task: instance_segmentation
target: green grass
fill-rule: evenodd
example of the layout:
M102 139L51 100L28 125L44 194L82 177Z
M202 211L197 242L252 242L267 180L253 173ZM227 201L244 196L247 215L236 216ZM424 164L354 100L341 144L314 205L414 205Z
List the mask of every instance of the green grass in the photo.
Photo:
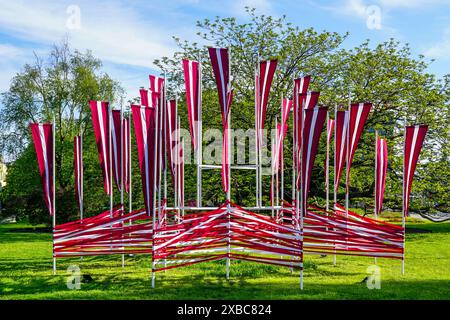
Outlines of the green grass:
M406 250L406 274L401 277L400 270L401 263L397 260L377 259L381 270L381 290L369 290L362 281L366 275L367 267L373 264L373 258L337 256L337 266L332 266L332 256L323 257L307 255L305 259L305 276L304 291L299 290L299 272L291 273L289 269L244 262L232 261L230 281L225 280L225 261L220 261L202 264L158 273L155 290L151 288L150 258L146 256L127 257L125 269L121 267L121 256L116 256L85 258L59 259L57 276L52 276L51 241L51 234L39 232L26 232L25 228L32 228L24 224L0 225L0 299L450 299L450 223L408 223L407 227L431 230L431 233L407 233ZM66 270L69 265L78 265L83 273L92 275L94 281L90 283L81 283L81 290L69 290L66 285L67 275Z

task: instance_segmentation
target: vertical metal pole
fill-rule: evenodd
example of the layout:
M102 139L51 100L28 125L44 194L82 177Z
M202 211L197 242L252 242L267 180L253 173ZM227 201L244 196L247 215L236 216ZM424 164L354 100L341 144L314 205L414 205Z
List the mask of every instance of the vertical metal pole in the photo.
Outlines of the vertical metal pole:
M108 120L109 126L108 130L109 134L109 170L110 170L109 174L110 184L109 182L110 190L110 219L114 218L113 217L113 194L114 192L112 162L112 126L113 122L112 115L112 109L110 105L108 105ZM112 247L112 242L110 242L110 250L112 253L113 245ZM114 224L110 223L110 228L112 232L113 225Z
M230 232L231 228L230 221L230 217L231 185L231 143L230 139L231 133L230 134L231 124L231 111L227 111L229 119L227 118L228 125L227 130L228 130L227 134L228 144L227 154L228 168L227 172L228 178L228 183L227 198L228 202L227 207L228 222L227 227L228 231L227 244L227 249L226 272L226 279L229 279L230 269L230 254L231 250L230 241ZM229 48L229 84L231 88L231 48ZM231 104L230 107L231 109Z
M123 155L124 151L123 134L123 107L121 104L120 115L120 152L121 150L120 157L120 166L117 167L120 168L121 175L120 176L120 185L121 191L120 195L121 199L121 204L122 210L121 215L125 214L124 213L124 187L123 176L124 178L123 171L123 160L124 162ZM122 254L122 267L124 267L125 263L125 256L126 255ZM124 247L121 249L123 250L126 248ZM122 225L123 227L123 223L122 221Z
M259 160L258 162L259 156L258 157L259 149L259 131L258 110L258 103L259 95L258 84L256 81L257 72L255 68L255 88L254 86L255 94L255 99L254 103L255 107L255 165L256 169L255 171L256 193L255 191L256 207L260 206L259 205Z
M152 237L152 288L155 288L155 275L156 277L155 268L156 264L154 256L155 256L155 251L154 246L155 248L156 220L157 199L156 194L157 185L156 180L157 174L158 148L158 140L159 124L158 117L159 111L158 104L155 104L154 109L155 107L155 114L154 137L154 157L153 180L153 201L152 224L152 228L153 232Z
M131 128L132 124L131 113L132 113L130 108L129 121L129 128L128 132L129 136L129 141L128 145L129 151L129 195L129 213L133 212L132 211L132 157L131 150L132 152L131 143L132 145L131 138ZM130 226L132 222L130 219Z
M262 129L259 133L259 142L258 163L258 175L259 181L258 179L259 198L258 196L259 202L259 207L262 207L262 175L263 177L262 170L262 156L261 156L263 145L263 134ZM258 112L262 115L262 110L261 101L260 97L258 97L258 108L259 108ZM262 126L262 122L265 120L260 117L258 130L263 127ZM258 58L258 74L260 77L260 68L259 55ZM260 92L261 88L259 88Z
M202 66L200 56L199 58L199 89L198 100L199 98L198 105L198 120L197 125L198 129L197 136L197 191L197 206L201 208L202 202L202 171L201 167L202 163Z
M335 118L334 135L335 139L334 140L334 155L333 159L334 165L334 179L333 186L334 206L333 210L334 214L336 212L337 204L337 194L339 186L338 182L336 182L337 180L338 171L336 158L337 146L337 134L336 136L337 130L337 123L338 125L337 118L337 113L338 107L336 104L335 109L335 115L334 120ZM334 250L333 261L333 265L336 266L336 251ZM335 243L334 245L334 249L335 249Z
M163 110L163 128L164 144L163 148L164 152L164 157L163 161L164 165L164 197L165 207L167 207L167 164L168 166L167 159L167 138L168 140L167 133L167 89L168 83L167 79L166 72L164 72L164 77L165 81L164 88L164 93L162 106Z
M346 152L346 183L345 204L346 218L348 218L349 200L349 181L350 179L349 174L349 170L350 162L349 164L350 156L350 148L351 150L350 141L350 133L351 113L351 102L350 91L349 93L349 97L348 116L348 121L346 135L346 141L347 145Z
M377 203L377 189L378 183L377 170L378 170L377 166L378 148L378 132L379 131L375 130L375 168L374 179L375 183L374 194L374 216L376 220L377 218L377 210L378 212Z
M54 235L56 224L56 204L55 199L56 199L55 195L56 189L55 183L56 181L55 177L56 173L56 168L55 155L56 147L55 149L56 141L56 131L55 129L56 125L55 116L53 116L53 127L52 125L53 142L53 193L52 198L53 202L53 215L52 219L53 235L53 242L52 246L53 254L53 275L56 275L56 260L54 248Z
M282 149L280 148L280 162L281 182L281 187L280 185L281 190L280 195L281 193L281 200L285 199L284 198L284 145ZM281 119L280 142L279 140L280 145L284 143L283 139L284 133L284 125L285 121L283 111L283 97L282 95L281 102L282 109L281 112L282 112ZM279 205L279 201L277 201L277 206Z
M377 209L378 211L377 204L377 190L378 182L377 171L377 167L378 147L378 132L379 131L375 130L375 168L374 181L375 185L374 190L374 216L376 220L377 218ZM375 256L374 261L375 265L377 263L377 259Z
M80 173L81 177L80 186L80 200L81 198L80 205L80 218L81 222L83 221L84 209L84 190L83 186L84 182L84 177L83 158L83 133L81 129L80 134L80 157L81 161L80 166Z
M405 229L406 223L406 209L407 211L405 200L405 194L406 190L405 188L406 184L405 177L405 156L406 134L406 120L405 118L403 144L404 142L403 155L404 160L403 163L403 188L402 192L403 196L402 197L402 217L403 239L403 252L402 256L401 273L403 276L405 273L405 247L406 227Z
M328 216L329 206L329 136L328 138L329 130L329 112L327 112L326 123L327 121L326 132L327 132L326 139L326 159L325 178L326 200L326 208L327 214Z

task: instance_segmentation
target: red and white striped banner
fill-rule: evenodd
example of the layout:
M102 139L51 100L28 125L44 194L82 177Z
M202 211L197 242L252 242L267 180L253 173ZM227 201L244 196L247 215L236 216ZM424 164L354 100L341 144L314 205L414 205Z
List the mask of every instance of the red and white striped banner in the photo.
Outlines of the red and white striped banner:
M328 194L329 188L329 147L333 133L335 122L336 121L332 119L328 119L327 124L327 133L326 144L327 142L326 150L326 154L324 166L325 176L325 190Z
M74 170L75 190L75 194L77 201L78 207L81 208L83 200L83 185L82 187L83 179L83 166L82 143L82 137L79 135L74 137Z
M321 133L323 129L325 122L328 110L326 107L314 107L316 108L303 110L305 114L303 131L302 166L301 176L302 178L301 189L303 193L303 208L305 214L306 212L312 171L317 151Z
M334 189L337 193L345 162L347 150L347 145L346 141L347 139L348 117L348 111L336 111L335 128L335 141L334 148L335 152L334 159L335 164L334 169Z
M224 192L228 192L230 183L229 180L230 165L229 152L229 117L233 93L231 89L230 74L229 52L227 48L208 48L208 50L214 74L218 92L219 104L221 108L222 115L223 133L222 165L222 185Z
M217 87L219 102L221 108L222 116L222 122L224 128L229 114L228 109L228 96L231 89L229 69L229 55L228 48L208 48L208 50L212 66Z
M130 119L123 118L123 123L123 132L122 130L123 135L122 139L123 143L123 162L122 166L125 192L129 193L130 189L130 174L131 152L130 129Z
M223 134L222 160L222 167L221 171L222 177L222 186L224 192L228 192L230 187L230 183L229 179L230 177L230 173L231 159L229 159L230 152L229 147L230 149L229 141L230 137L228 136L231 134L229 126L228 115L227 116L227 120L225 123ZM227 93L227 102L228 104L227 109L229 113L231 105L233 98L233 89Z
M320 92L310 92L306 93L302 93L298 94L299 112L297 120L300 122L296 122L297 126L297 131L296 129L297 137L297 149L299 153L301 151L303 139L302 138L303 126L304 118L303 120L304 114L300 112L303 110L312 109L316 107L317 105L320 94ZM298 157L297 155L297 159L299 159Z
M158 94L164 94L164 88L165 80L164 78L153 75L149 75L150 87L151 92Z
M356 103L350 105L349 113L350 115L348 133L349 131L349 146L350 146L348 158L347 169L347 183L346 187L348 191L350 180L350 171L354 155L361 135L364 127L364 125L372 107L372 103Z
M295 79L294 80L293 101L294 123L295 124L293 128L294 132L295 142L294 151L294 164L297 164L300 150L299 146L301 142L301 138L302 116L302 109L300 106L300 94L306 94L308 90L310 82L311 76L307 75L307 76Z
M376 145L376 155L375 159L376 163L375 166L376 170L375 199L375 211L377 215L381 213L384 196L387 169L388 159L388 155L387 142L385 139L377 138Z
M176 143L176 135L175 137L177 127L176 125L177 109L177 105L176 100L168 100L166 106L166 113L167 117L166 130L167 141L168 157L169 166L172 174L173 182L175 182L175 162L174 160L176 155L175 151Z
M274 147L275 152L273 168L273 173L278 171L280 168L280 164L282 164L284 156L283 152L284 148L284 141L288 128L288 119L290 112L292 108L292 100L287 99L283 97L282 108L281 112L282 118L281 123L278 124L277 131L277 136L275 148Z
M54 167L53 159L54 155L53 151L54 145L53 124L45 124L31 123L30 126L38 163L39 171L43 185L44 197L45 203L49 211L50 215L54 215L55 210L53 198L53 165Z
M261 61L259 64L259 73L255 77L255 118L257 131L256 134L257 138L256 144L258 152L259 152L262 146L262 134L261 130L265 128L265 122L266 114L270 91L277 65L277 60L269 60L267 61Z
M410 194L412 185L413 178L416 167L425 137L428 129L428 125L415 125L411 126L407 126L405 129L404 156L404 163L403 186L403 213L406 217L408 215Z
M99 156L99 160L103 175L104 187L105 192L110 196L112 189L110 178L110 170L109 147L109 122L110 124L109 115L109 103L101 101L90 101L90 106L92 115L93 127Z
M329 144L331 140L331 139L333 135L334 126L335 124L335 120L332 119L328 119L327 126L327 140Z
M154 144L155 136L155 108L137 105L131 105L135 131L140 169L142 180L145 206L147 214L149 215L153 213L153 196L154 192L153 189L155 182L155 143Z
M119 191L121 191L122 174L121 169L122 171L122 164L121 157L123 145L122 140L121 134L122 129L121 127L122 119L121 110L112 110L111 135L112 160L113 174L116 185Z
M268 104L269 96L270 91L277 65L277 60L269 60L267 61L261 61L259 67L259 74L258 78L259 82L258 84L259 100L258 98L259 103L257 107L258 109L256 114L258 115L257 123L259 124L258 129L264 129L265 123L266 113Z
M200 91L200 66L199 62L183 59L183 66L185 85L187 106L188 110L188 116L190 127L191 139L194 150L197 150L198 130L199 129L198 122L199 105Z

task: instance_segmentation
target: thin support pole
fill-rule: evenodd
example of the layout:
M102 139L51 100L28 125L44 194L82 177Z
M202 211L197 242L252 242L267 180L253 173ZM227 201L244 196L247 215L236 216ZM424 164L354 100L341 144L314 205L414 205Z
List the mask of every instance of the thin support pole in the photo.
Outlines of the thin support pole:
M153 179L153 195L152 230L152 284L152 288L155 288L155 280L156 274L155 270L156 262L154 257L155 255L155 249L154 251L155 246L156 220L156 216L157 196L156 198L157 186L156 180L157 174L158 148L158 138L159 126L158 115L159 111L158 104L155 104L155 116L154 141L154 156Z
M198 128L197 133L197 206L201 208L202 202L202 172L201 168L202 162L202 68L201 59L199 58L199 83L198 106L198 120L197 124L196 124Z
M375 130L375 164L374 169L375 167L374 178L374 185L375 183L374 192L374 218L377 219L377 213L378 209L377 204L377 188L378 184L377 169L378 147L378 132L379 131ZM375 256L374 258L374 262L376 265L377 261L377 259Z
M403 239L403 251L402 255L401 274L404 275L405 273L405 247L406 227L406 212L407 210L405 200L406 191L405 186L406 186L405 173L405 159L403 162L403 186L402 195L403 193L402 200L402 219ZM404 135L403 139L405 145L406 142L406 121L405 119L404 131ZM405 146L404 149L405 151Z
M121 106L120 113L120 152L120 166L118 166L120 169L121 174L120 177L120 195L122 211L121 215L123 215L124 211L124 184L123 177L124 179L123 168L123 162L124 160L123 155L124 151L123 126L123 106ZM122 254L122 269L125 265L125 254ZM126 249L122 246L122 250ZM123 227L123 222L122 225Z
M329 139L328 135L329 131L329 114L327 111L327 120L326 118L327 123L326 130L327 134L326 139L326 159L325 178L326 200L326 208L327 214L328 216L329 206Z
M333 212L336 212L337 204L337 196L339 185L337 181L338 172L336 155L337 149L337 134L336 136L337 130L337 123L338 125L337 118L337 112L338 108L339 107L335 106L335 115L334 120L335 118L334 135L334 155L333 159L334 167L334 176L333 189L334 205ZM333 265L336 266L336 257L335 242L333 245L334 249L333 260Z

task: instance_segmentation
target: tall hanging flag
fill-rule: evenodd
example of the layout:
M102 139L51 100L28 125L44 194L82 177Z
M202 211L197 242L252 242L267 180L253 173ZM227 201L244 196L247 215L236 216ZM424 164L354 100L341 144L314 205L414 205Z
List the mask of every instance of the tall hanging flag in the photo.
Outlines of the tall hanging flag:
M125 192L129 193L130 189L130 174L129 170L130 170L131 157L130 148L131 150L130 131L130 119L124 117L123 122L123 128L122 132L123 134L122 138L123 144L123 161L122 166Z
M229 142L231 132L229 126L229 119L228 119L232 101L233 99L233 89L227 93L227 113L228 111L227 119L224 126L223 138L222 157L222 168L221 172L222 176L222 185L224 193L229 191L230 185L230 173L231 159L229 159L230 153L229 147L230 148Z
M121 191L121 187L122 167L121 157L123 145L121 135L121 130L122 116L120 110L112 110L112 114L111 133L112 137L111 141L112 155L112 160L113 174L116 185L119 191Z
M348 132L349 136L349 146L347 164L347 172L346 170L347 178L347 183L346 187L348 191L350 176L350 171L354 155L361 135L364 127L364 125L372 107L372 103L355 103L350 105L349 114L350 115Z
M90 101L90 105L92 116L93 125L99 157L100 165L102 169L104 185L104 189L107 194L110 195L112 191L112 188L110 178L109 150L109 103L101 101Z
M255 78L256 83L255 98L256 101L255 106L256 110L255 110L257 130L256 134L257 136L257 150L259 151L262 146L262 134L261 130L265 127L266 110L268 105L269 95L274 76L277 66L278 60L268 60L266 61L261 61L259 64L259 72Z
M288 119L292 106L292 100L287 99L283 98L282 102L281 119L281 123L278 124L277 131L277 137L276 142L277 140L275 151L275 155L274 159L275 161L273 167L274 172L278 171L281 163L283 162L284 139L285 139L288 128Z
M154 159L155 155L155 110L154 108L138 105L132 105L133 120L135 131L140 169L141 174L144 197L145 206L147 214L149 215L153 213L153 187L155 183L154 171L155 163Z
M333 133L335 122L336 121L332 119L328 119L327 130L327 139L328 143L330 143Z
M53 174L54 143L53 124L45 124L31 123L30 126L31 131L38 163L39 170L43 186L45 203L49 211L50 215L54 215L54 203L53 196L54 198Z
M145 89L141 88L139 91L140 95L140 104L144 106L151 106L153 107L153 103L150 105L150 104L152 100L150 96L149 98L149 91Z
M168 157L168 161L172 176L174 182L175 176L175 163L174 159L176 150L175 151L176 143L176 135L175 137L176 129L177 105L176 100L171 100L166 102L166 112L167 118L166 129L167 143Z
M335 124L335 148L334 146L335 153L334 157L335 161L334 188L335 193L337 193L345 162L347 150L346 136L347 132L348 124L348 111L336 111Z
M83 168L82 145L82 139L81 135L74 136L74 170L75 190L75 194L79 208L82 208L83 196L83 185L82 187L83 179Z
M293 159L294 164L297 164L298 160L297 159L300 151L299 146L301 142L299 138L301 130L301 119L302 115L299 101L300 99L299 94L306 94L308 90L310 82L311 76L307 75L307 76L295 79L294 78L293 93L293 102L294 124L293 128L295 140Z
M232 98L232 93L230 79L230 75L229 52L227 48L208 48L210 58L217 87L219 102L221 108L223 129L224 129L223 136L222 168L222 185L224 192L228 192L229 188L229 174L230 166L228 157L229 155L229 148L228 144L229 136L229 117Z
M385 189L386 176L388 160L388 154L387 143L386 139L381 139L377 137L376 146L376 155L375 159L376 163L375 167L376 169L376 175L375 182L376 180L375 189L375 211L377 215L381 213L384 195Z
M320 96L320 92L308 92L306 93L300 93L299 96L299 104L300 108L307 109L311 109L317 106L318 100Z
M192 144L195 151L197 148L198 128L198 118L200 90L200 73L199 62L183 59L183 66L185 85L187 106L188 110L188 117L189 121Z
M164 92L164 86L165 80L164 78L153 75L149 75L150 85L150 90L155 93L159 94L163 94Z
M328 196L329 186L329 147L333 133L335 122L336 121L332 119L328 119L327 124L327 133L326 144L327 142L326 151L326 155L324 168L325 174L325 188Z
M415 170L423 144L428 129L428 125L414 125L405 127L404 157L404 164L403 187L403 213L406 217L408 215L409 205L409 201L412 183Z
M300 159L299 155L301 150L303 141L302 137L304 118L303 120L304 115L301 110L314 109L317 105L320 94L320 92L309 92L307 93L300 93L298 96L298 117L295 119L299 122L295 122L297 128L296 132L297 136L296 137L297 147L296 149L298 153L297 159ZM298 162L300 160L297 160L297 164Z
M328 110L326 107L315 107L312 109L308 109L304 110L305 114L304 120L302 150L302 170L301 174L302 180L301 185L301 189L303 193L303 209L305 214L306 212L312 171L317 151L321 133L323 129L325 122Z

